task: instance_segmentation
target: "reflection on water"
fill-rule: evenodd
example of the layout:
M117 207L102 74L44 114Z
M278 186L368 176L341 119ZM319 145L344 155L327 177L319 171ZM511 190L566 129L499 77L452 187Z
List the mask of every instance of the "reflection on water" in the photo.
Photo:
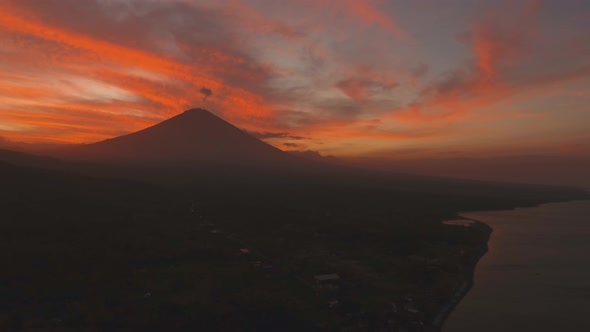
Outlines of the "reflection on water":
M590 200L569 203L547 204L540 207L502 211L467 213L465 217L485 222L494 229L489 245L489 251L479 263L475 275L475 286L453 312L444 326L444 332L485 331L590 331Z

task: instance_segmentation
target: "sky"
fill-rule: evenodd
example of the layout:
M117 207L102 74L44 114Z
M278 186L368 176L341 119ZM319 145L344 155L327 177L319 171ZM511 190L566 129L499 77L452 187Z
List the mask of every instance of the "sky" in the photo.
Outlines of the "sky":
M315 150L325 155L350 156L429 158L440 156L590 155L590 1L584 0L412 0L278 0L177 0L0 0L0 139L17 142L40 143L88 143L136 131L195 107L205 108L283 150Z

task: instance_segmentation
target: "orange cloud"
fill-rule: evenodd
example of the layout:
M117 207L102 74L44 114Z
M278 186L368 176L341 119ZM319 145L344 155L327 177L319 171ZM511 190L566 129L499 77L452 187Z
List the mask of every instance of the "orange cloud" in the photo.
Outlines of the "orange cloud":
M216 70L223 69L226 64L244 64L247 60L226 54L221 51L200 46L196 51L203 53L210 62L207 67L190 66L160 55L111 43L45 24L31 14L13 5L7 4L0 13L0 27L5 31L11 31L21 36L30 36L62 45L59 58L46 57L42 60L51 66L66 60L65 69L83 77L93 77L99 81L116 86L121 86L146 100L160 105L159 118L169 116L191 106L197 95L197 87L206 86L224 96L213 102L229 117L235 112L257 116L270 116L271 112L269 107L261 97L242 88L228 84L210 72L212 67ZM60 96L60 86L36 87L19 87L11 85L3 85L0 89L6 95L17 95L22 99L40 99ZM172 82L151 81L120 71L105 69L111 67L131 69L136 68L162 76L169 77ZM227 74L259 82L261 78L252 76L251 71L231 72L232 68L240 68L228 66ZM115 112L125 113L116 102L112 102L98 106L104 109L111 109ZM18 118L22 122L43 126L40 115L35 115L35 119ZM92 112L87 109L76 109L87 117ZM69 122L69 128L74 131L82 126ZM56 118L61 117L62 121L68 121L63 115L53 114ZM44 126L54 126L56 122L46 122ZM135 108L140 105L127 105L127 108ZM36 137L30 133L28 141ZM182 49L190 46L179 44ZM7 112L3 110L3 116L8 116ZM173 93L166 93L172 87ZM78 50L68 53L68 49ZM19 62L27 64L23 58ZM119 118L128 122L131 120Z
M180 62L159 54L116 44L56 26L47 24L33 14L13 3L6 6L0 15L0 27L21 36L28 36L59 45L57 51L43 61L48 65L56 65L70 75L90 78L114 87L124 87L125 91L142 98L136 105L115 100L106 100L101 104L88 105L79 101L65 101L61 86L46 85L43 89L29 89L28 93L18 93L13 86L10 94L37 100L61 96L63 103L44 102L44 107L37 108L36 120L29 120L11 113L12 120L46 128L57 128L58 123L66 123L72 134L89 127L73 123L75 117L50 111L58 109L62 112L75 112L87 119L97 115L94 109L99 108L101 113L118 114L117 120L130 131L137 128L136 118L125 114L135 114L137 109L149 110L158 115L149 117L144 122L152 122L171 115L191 106L194 101L190 91L196 87L206 86L214 91L214 96L223 96L211 102L230 120L242 123L252 129L261 128L251 121L246 122L246 117L271 118L271 109L263 97L228 83L219 78L219 69L224 70L221 74L240 78L262 86L264 78L255 72L241 69L250 66L248 60L201 44L196 46L177 40L173 45L186 54L195 54L207 59L207 63L202 66ZM360 4L353 1L345 4L346 11L363 22L377 25L400 36L405 33L390 19L378 12L371 3ZM300 35L280 22L266 18L251 7L241 5L247 19L240 22L249 29L256 31L276 31L285 38L300 39ZM366 82L355 91L342 84L342 89L359 101L365 98L360 94L368 94ZM169 79L151 80L125 71L131 67ZM34 63L38 58L15 60L24 65ZM27 132L28 140L46 138ZM101 128L101 134L91 136L105 138L109 134ZM40 112L52 112L52 122ZM301 39L302 47L309 47L310 43ZM96 123L95 131L103 123ZM262 66L261 70L273 71ZM328 51L320 47L326 56ZM2 111L8 117L9 111ZM41 48L33 52L43 52ZM369 72L368 77L375 76Z
M459 17L469 11L451 11L450 19L428 6L419 6L419 16L412 4L400 5L377 0L363 1L348 0L288 1L265 3L243 0L201 2L189 1L135 1L133 8L123 6L121 2L108 2L64 0L49 6L43 1L4 0L0 13L0 134L14 140L31 142L46 141L88 142L138 130L192 107L207 107L239 127L258 132L285 133L284 137L275 138L271 143L283 146L291 136L310 137L305 143L306 148L344 151L354 144L357 152L374 144L386 149L387 141L397 145L427 144L432 136L445 141L465 135L477 136L479 128L497 121L535 116L534 102L546 97L585 96L590 65L583 60L573 58L582 54L585 35L578 32L563 41L547 35L556 32L535 19L541 8L538 1L526 1L520 9L511 2L508 10L496 2L480 10L481 17ZM205 104L199 90L204 87L214 92ZM403 17L408 26L401 26L395 17ZM462 43L453 44L456 36L462 36ZM63 8L70 8L74 14L65 15ZM479 127L468 133L466 127ZM547 120L556 114L548 111Z
M364 1L348 0L346 3L348 11L358 19L369 24L374 24L392 33L401 40L409 40L409 34L390 17L383 14L376 6L377 4L381 4L382 1Z
M336 86L344 93L357 102L361 103L365 101L369 97L369 93L367 83L363 81L356 79L349 79L338 82Z
M513 11L508 14L502 10L488 14L487 18L475 24L467 41L469 47L472 54L473 67L460 70L446 80L431 88L425 99L411 105L404 109L393 111L391 116L397 120L416 123L431 123L436 122L445 123L468 119L475 111L484 109L512 96L522 93L531 87L514 86L504 81L502 76L503 66L515 65L525 57L524 43L532 37L538 6L537 1L529 1L521 12Z

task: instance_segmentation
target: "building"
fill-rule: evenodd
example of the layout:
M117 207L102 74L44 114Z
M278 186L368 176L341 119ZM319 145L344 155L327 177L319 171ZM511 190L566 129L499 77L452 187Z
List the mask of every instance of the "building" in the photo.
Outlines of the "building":
M333 308L339 305L339 301L337 300L331 300L333 301L329 301L328 304L330 308Z
M339 281L340 280L340 276L337 274L327 274L323 275L315 275L314 278L315 282L318 283L335 283Z

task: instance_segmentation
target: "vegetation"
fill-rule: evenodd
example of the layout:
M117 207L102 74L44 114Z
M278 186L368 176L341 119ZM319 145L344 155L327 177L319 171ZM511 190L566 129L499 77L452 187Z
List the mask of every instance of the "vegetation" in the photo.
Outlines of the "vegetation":
M37 328L71 328L79 330L279 331L369 331L391 324L407 324L418 321L429 323L465 276L464 270L472 253L485 244L488 234L476 228L443 225L439 222L463 210L540 203L535 199L519 197L501 199L493 195L469 196L465 193L440 194L369 182L322 181L317 179L305 181L273 181L198 179L183 187L161 187L133 182L109 180L64 173L0 164L1 201L0 242L0 262L4 268L0 276L0 330L33 330ZM317 286L312 276L336 272L341 278L335 288ZM415 308L418 313L408 314L408 308ZM335 300L339 303L331 307L328 303ZM568 192L563 199L574 197Z

